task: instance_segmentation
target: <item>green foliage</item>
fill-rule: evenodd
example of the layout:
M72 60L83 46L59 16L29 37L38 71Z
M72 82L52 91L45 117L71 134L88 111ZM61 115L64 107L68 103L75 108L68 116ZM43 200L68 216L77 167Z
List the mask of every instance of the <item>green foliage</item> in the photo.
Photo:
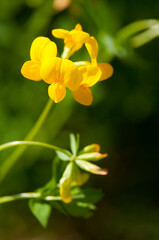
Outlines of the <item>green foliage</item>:
M51 213L51 207L49 203L43 202L39 200L36 200L32 199L30 200L29 201L29 207L30 209L33 214L44 228L46 227Z
M78 188L74 188L72 191L73 196L73 200L71 203L67 204L61 203L61 208L59 208L59 203L57 206L57 209L66 214L68 214L75 217L80 217L87 218L89 217L94 213L91 211L96 209L96 208L94 204L98 203L101 199L103 196L103 195L102 191L97 189L92 188L81 190L83 189ZM55 208L56 206L54 203L52 203Z
M80 138L78 133L76 136L74 134L70 134L70 147L73 154L74 155L76 155L79 147L79 140Z
M66 155L66 154L59 151L56 151L56 153L59 158L60 159L64 161L69 161L71 159L67 156L69 155Z
M93 141L100 142L104 152L109 152L111 160L107 162L111 173L107 182L92 178L90 183L101 187L108 197L104 202L101 210L102 214L96 215L96 223L87 221L87 225L82 219L81 224L84 228L78 232L79 238L112 239L142 240L149 239L159 240L158 221L158 207L156 203L156 192L158 180L158 152L157 136L158 102L158 54L159 50L158 39L135 50L136 39L140 44L143 35L139 34L155 29L151 27L138 32L137 28L128 36L129 31L124 33L124 38L121 42L121 33L131 22L136 24L141 19L158 19L159 6L157 0L151 1L134 1L78 0L73 1L70 8L61 13L55 12L52 8L52 1L35 0L1 0L0 5L1 12L0 21L0 48L1 52L0 61L0 121L1 143L23 138L34 123L48 98L46 88L43 83L36 84L22 78L20 72L21 64L29 58L29 47L34 38L41 35L48 36L52 28L63 28L72 29L77 22L82 23L83 29L98 39L99 47L98 61L113 61L114 77L103 84L98 84L94 89L94 104L88 109L73 102L68 92L67 98L53 110L46 124L36 138L43 141L56 143L67 148L66 137L69 132L76 131L82 135L81 146ZM35 151L27 151L13 169L1 186L1 195L11 192L21 192L25 189L36 188L44 183L48 178L48 174L51 170L50 163L52 156L49 151L40 151L35 149ZM0 228L0 239L11 239L23 238L21 234L30 239L39 231L39 227L31 228L31 218L25 214L24 204L20 212L15 210L21 206L18 202L14 209L11 203L1 207ZM58 183L67 162L61 162L61 168L58 163L57 182L50 181L43 194L47 195ZM51 239L62 230L65 223L62 218L50 237ZM54 201L50 204L66 214L64 208L68 205L58 201ZM70 235L79 222L75 222L73 227L67 222L67 231ZM82 49L75 57L76 58L80 55L82 59L89 59ZM10 152L1 153L1 164L6 158ZM50 194L59 195L59 187ZM151 31L149 36L152 41L155 31ZM26 228L21 220L23 216ZM140 37L135 39L131 42L132 37ZM55 42L59 41L50 36ZM60 136L56 134L61 130ZM82 202L83 206L88 203Z

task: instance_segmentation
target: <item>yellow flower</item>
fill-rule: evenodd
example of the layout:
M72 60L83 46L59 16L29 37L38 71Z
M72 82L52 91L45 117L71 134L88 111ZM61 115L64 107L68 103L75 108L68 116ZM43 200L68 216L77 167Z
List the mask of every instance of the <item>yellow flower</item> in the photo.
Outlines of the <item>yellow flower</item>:
M72 91L76 91L79 87L82 81L82 75L75 64L71 61L66 59L63 59L56 57L52 58L49 58L44 61L41 66L41 69L40 73L42 78L46 83L51 84L48 89L48 93L51 99L56 103L60 102L65 96L66 94L66 87L70 89Z
M71 185L76 186L80 186L84 184L89 178L89 174L87 173L81 173L79 169L75 163L74 162L70 162L67 166L61 179L60 180L60 194L63 201L63 202L68 203L72 201L71 186Z
M53 0L53 8L58 11L62 11L69 7L71 3L72 0Z
M85 45L89 54L91 59L91 63L89 62L85 62L87 66L88 65L97 65L98 67L101 71L101 75L99 79L99 81L102 81L107 79L111 77L113 73L113 67L108 63L97 63L98 51L98 45L96 39L94 37L90 37L88 41Z
M60 102L66 95L66 91L65 87L69 88L71 91L75 91L79 87L82 80L82 75L75 64L71 61L66 59L62 59L57 57L56 58L57 50L55 43L44 37L37 37L33 42L31 47L30 54L31 60L24 63L21 70L22 75L30 80L39 81L43 79L46 83L51 84L48 89L48 93L51 99L56 103Z
M49 38L45 37L37 37L33 42L31 46L30 52L30 56L31 60L24 63L21 69L21 72L23 76L31 80L38 81L39 81L42 79L40 74L41 64L45 59L52 57L56 57L57 52L57 48L55 43L50 40Z
M62 29L56 29L52 30L52 32L53 36L57 38L64 39L65 47L65 57L68 58L75 52L80 49L83 45L87 41L90 36L90 35L82 30L82 26L79 24L77 24L74 29L70 31Z
M107 63L97 63L98 49L98 45L96 40L94 37L90 37L86 43L85 44L91 59L91 62L85 61L76 63L79 68L80 71L83 72L83 80L80 86L77 90L73 92L73 96L76 101L84 105L89 105L92 103L93 99L92 93L91 92L89 88L98 82L106 79L112 76L113 72L113 69L111 65Z

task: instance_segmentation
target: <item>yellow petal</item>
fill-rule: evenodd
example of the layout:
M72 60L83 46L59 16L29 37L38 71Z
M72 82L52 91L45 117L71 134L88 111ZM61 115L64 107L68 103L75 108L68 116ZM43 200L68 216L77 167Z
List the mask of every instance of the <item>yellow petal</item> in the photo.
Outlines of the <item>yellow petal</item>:
M49 97L56 103L60 102L61 101L62 101L66 94L66 90L64 86L58 83L53 83L49 86L48 91Z
M26 61L23 65L21 69L21 72L24 77L30 79L30 80L39 81L41 80L40 71L40 64L36 63L32 61Z
M68 36L69 32L68 30L60 29L55 29L53 30L52 31L52 35L57 38L64 39Z
M113 72L113 68L110 64L106 63L98 63L97 65L100 69L102 73L100 78L99 81L101 81L107 79L112 76Z
M85 32L81 31L73 30L70 32L70 34L72 38L75 43L82 43L82 44L86 42L89 37L89 34Z
M82 81L82 76L79 71L77 67L72 61L65 59L63 59L61 65L61 69L60 73L63 77L62 81L63 81L65 86L67 87L72 91L74 91L79 88L80 85Z
M76 164L73 164L72 175L72 181L73 185L79 186L83 185L87 180L88 182L88 180L90 176L88 173L82 173L79 168Z
M31 60L35 61L36 62L40 62L41 60L41 55L43 50L50 41L50 39L46 37L37 37L33 42L31 46L30 53Z
M57 58L53 57L55 58L44 59L46 60L42 62L40 73L42 78L45 82L50 84L54 82L58 82L60 81L62 76L61 73L61 65L63 60L61 58L55 57Z
M87 145L87 146L83 148L81 152L84 153L95 152L99 152L100 150L100 145L98 144L90 144L92 145Z
M98 44L95 38L94 37L90 37L85 45L87 49L91 59L92 63L95 64L97 60L98 52Z
M60 190L60 194L63 201L63 202L68 203L70 203L72 201L71 188L71 179L65 179L65 181L61 182L59 183L61 183Z
M52 57L56 57L57 53L57 48L55 43L51 41L43 48L43 50L41 54L41 61L45 61L44 60Z
M67 166L63 174L61 179L60 180L60 193L62 200L66 203L68 203L72 201L71 189L72 175L72 171L74 164L73 162L70 162Z
M91 105L92 101L93 101L93 97L89 88L88 88L83 85L81 85L76 91L72 92L73 94L74 99L81 104L86 105L86 106Z
M82 26L80 24L76 24L75 29L75 30L80 31L82 31Z
M92 86L99 81L101 75L101 71L100 68L97 67L93 65L87 65L87 67L83 66L78 69L81 71L83 71L83 79L82 84L87 85L85 86L90 87ZM84 70L85 69L87 70ZM84 72L85 71L87 72Z

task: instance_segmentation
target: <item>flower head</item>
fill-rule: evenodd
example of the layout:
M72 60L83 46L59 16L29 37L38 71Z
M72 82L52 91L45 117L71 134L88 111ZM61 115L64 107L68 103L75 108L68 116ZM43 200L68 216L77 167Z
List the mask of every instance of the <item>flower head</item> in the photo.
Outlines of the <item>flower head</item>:
M79 87L82 80L82 75L77 67L73 62L69 60L56 57L57 52L57 48L55 43L44 37L37 37L33 42L31 46L30 55L31 60L24 63L21 70L22 75L30 80L39 81L42 79L50 85L48 89L48 93L51 99L56 103L60 102L64 98L66 94L66 87L73 91L75 91Z
M61 58L56 57L57 53L57 48L55 43L48 38L44 37L39 37L34 40L31 46L30 52L30 56L31 60L25 62L22 67L21 72L23 76L31 80L38 81L43 79L46 83L50 85L48 89L48 93L51 99L56 103L62 101L66 94L66 88L68 88L72 91L74 99L78 102L84 105L89 105L93 102L93 97L91 92L89 88L98 82L110 77L113 73L113 69L111 65L107 63L97 63L98 49L98 45L96 39L92 37L87 33L83 31L81 25L77 24L74 29L70 31L62 29L56 29L52 31L53 35L58 38L63 38L65 43L64 51ZM81 48L84 43L91 58L91 62L87 61L79 62L74 63L68 59L73 53Z
M53 36L57 38L64 39L65 49L65 53L68 59L71 55L82 47L85 42L86 44L86 42L90 36L90 35L82 30L82 26L79 24L77 24L74 29L70 31L62 29L56 29L52 30L52 32Z
M49 84L51 84L48 89L48 93L51 99L56 103L60 102L65 96L66 94L66 87L70 89L72 91L74 91L79 87L82 80L82 76L76 65L71 61L66 59L63 59L56 57L52 58L50 58L46 60L42 63L41 70L41 76L44 81Z
M92 93L91 92L89 88L98 82L106 79L112 76L113 72L113 69L111 65L107 63L97 63L98 49L98 45L96 40L94 37L90 37L85 44L86 47L91 59L91 62L87 61L79 62L75 63L78 65L80 71L83 72L83 80L79 88L75 91L73 91L73 96L76 101L84 105L89 105L92 103L93 99Z
M38 81L40 81L42 78L40 74L41 64L44 60L49 58L52 57L56 57L57 53L57 49L56 44L46 37L37 37L33 42L31 46L30 52L30 56L31 60L24 63L21 69L21 72L23 76L31 80Z

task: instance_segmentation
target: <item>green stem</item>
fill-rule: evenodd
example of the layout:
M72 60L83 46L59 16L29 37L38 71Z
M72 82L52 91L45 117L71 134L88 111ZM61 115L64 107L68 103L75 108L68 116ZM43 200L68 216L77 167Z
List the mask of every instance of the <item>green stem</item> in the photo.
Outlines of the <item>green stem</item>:
M147 43L156 38L157 37L159 37L159 24L156 24L156 25L144 32L132 38L130 42L131 42L131 45L135 48L142 46Z
M146 29L148 29L154 27L157 23L158 25L159 21L154 19L150 19L146 20L143 20L132 23L126 26L119 31L116 38L118 42L122 42L126 40L133 35L137 34L138 32L143 31Z
M52 107L54 102L50 99L49 99L44 109L39 118L33 127L25 138L24 140L32 140L35 136L41 127L49 113L51 108Z
M61 196L53 196L51 195L43 196L42 193L38 192L26 192L28 193L23 193L12 195L4 196L0 197L0 204L1 204L14 201L18 200L29 199L39 199L47 201L60 201L62 200ZM74 196L73 194L73 199L79 200L77 199L83 199L85 196L82 194L75 194Z
M3 179L15 163L18 159L23 153L25 150L27 146L22 146L24 147L20 147L13 152L6 160L2 165L1 167L0 176L0 181L4 180ZM45 120L53 104L53 102L50 98L46 105L44 109L39 118L31 130L25 138L26 141L29 141L33 139L41 127Z
M50 201L61 201L61 197L59 196L42 196L42 194L37 192L38 193L34 192L27 192L29 193L14 194L16 195L6 196L0 197L0 204L14 201L18 200L29 199L39 199L39 198L43 200Z
M53 145L42 142L34 141L14 141L12 142L11 142L0 145L0 151L2 151L9 148L17 146L39 146L43 147L57 151L63 152L65 154L69 157L71 156L71 152L70 154L69 151L66 150Z

